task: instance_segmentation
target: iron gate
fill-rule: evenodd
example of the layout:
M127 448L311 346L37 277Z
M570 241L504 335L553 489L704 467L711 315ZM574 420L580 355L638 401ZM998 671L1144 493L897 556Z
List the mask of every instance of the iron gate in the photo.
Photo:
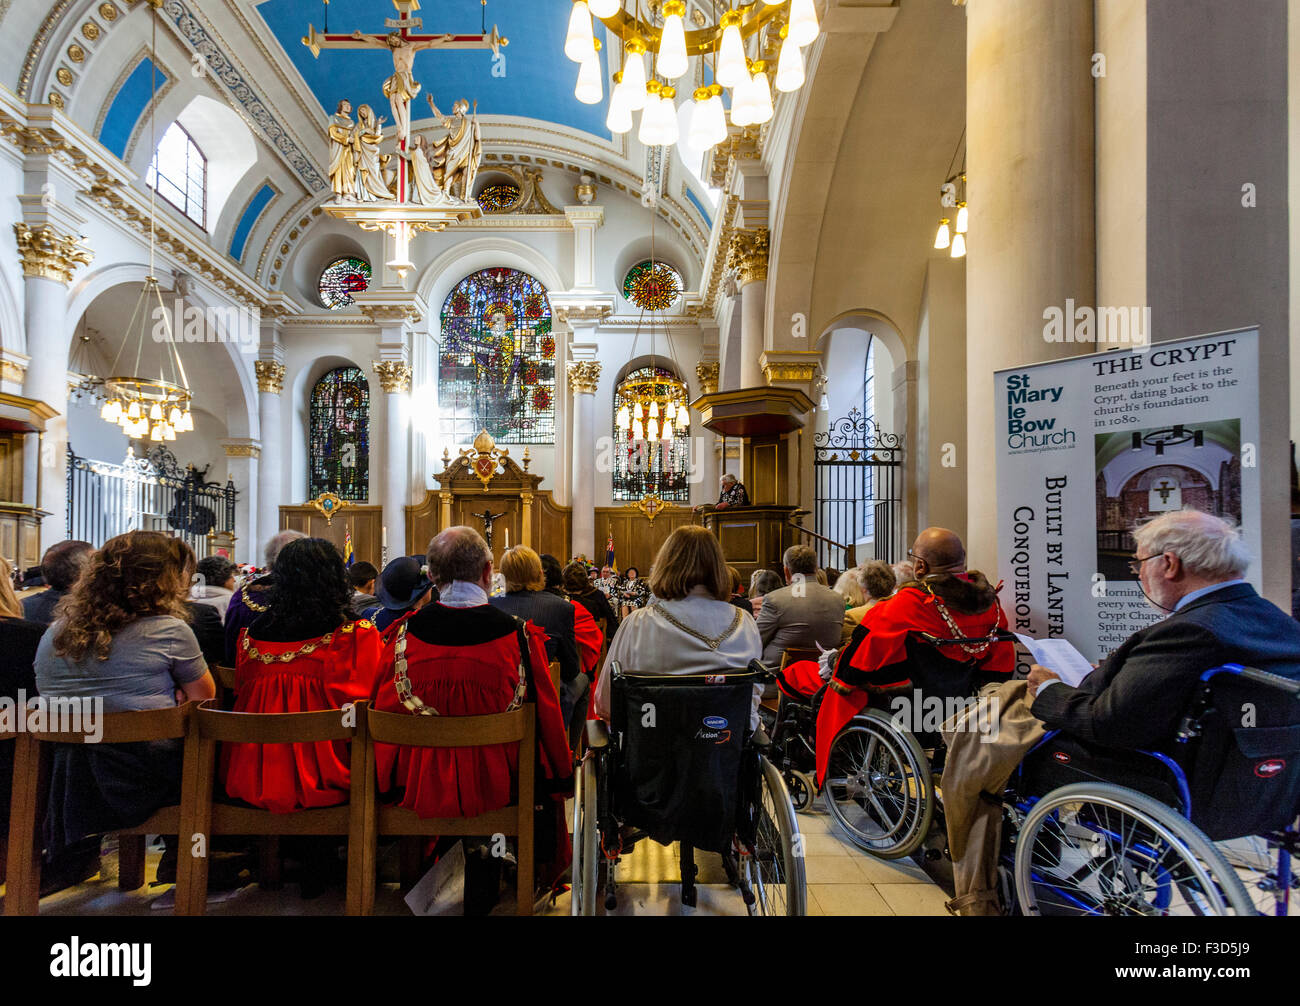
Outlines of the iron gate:
M842 545L855 544L865 538L871 544L857 553L858 562L872 557L893 563L904 558L901 489L902 447L899 435L882 431L874 420L855 407L845 417L832 421L828 430L814 435L815 509L816 531ZM821 568L845 569L844 549L822 542L815 542Z

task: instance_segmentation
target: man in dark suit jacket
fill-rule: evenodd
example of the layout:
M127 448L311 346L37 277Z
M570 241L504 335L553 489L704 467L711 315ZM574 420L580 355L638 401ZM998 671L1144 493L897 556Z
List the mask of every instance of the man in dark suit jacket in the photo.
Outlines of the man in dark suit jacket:
M1137 552L1132 563L1147 599L1170 615L1131 636L1076 688L1064 684L1052 671L1034 664L1028 679L1029 694L1035 697L1030 711L1050 728L1059 728L1086 741L1114 748L1164 747L1174 743L1181 717L1194 697L1201 672L1225 663L1240 663L1291 678L1300 677L1300 624L1258 594L1242 577L1250 560L1238 533L1221 519L1196 511L1176 511L1157 518L1136 531Z
M783 651L789 648L815 648L818 644L827 650L838 646L841 638L845 607L843 596L816 581L816 553L809 546L795 545L787 549L783 557L785 575L788 586L766 594L757 618L757 625L764 648L762 660L771 667L780 666Z

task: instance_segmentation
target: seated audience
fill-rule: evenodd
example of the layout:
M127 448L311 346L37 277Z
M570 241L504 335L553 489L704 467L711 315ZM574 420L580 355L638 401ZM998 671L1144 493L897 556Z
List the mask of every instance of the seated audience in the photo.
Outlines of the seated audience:
M425 571L423 557L401 556L389 562L377 580L377 593L380 604L370 615L381 632L388 633L392 626L413 614L433 599L434 589Z
M754 612L751 602L745 597L743 583L740 573L732 566L726 566L730 583L730 589L729 602L752 616Z
M699 525L685 525L674 530L661 547L652 568L651 585L655 602L629 615L612 641L596 689L596 708L601 718L610 719L610 666L617 661L624 672L648 674L701 674L730 669L743 670L763 650L756 623L728 601L731 584L720 545L710 531ZM763 685L756 685L749 728L756 730Z
M45 626L24 618L13 588L11 570L7 561L0 556L0 649L6 656L0 663L0 697L12 700L18 709L21 696L32 697L37 694L34 672L34 660ZM7 834L15 740L0 741L0 835Z
M206 664L210 667L220 664L224 660L225 648L224 630L218 608L187 598L185 605L191 627L198 642Z
M587 690L590 680L583 671L575 635L575 605L546 591L543 568L538 554L529 547L520 545L507 551L501 559L501 571L506 581L506 594L491 598L491 604L500 610L531 622L544 631L548 661L558 660L560 665L561 688L559 697L565 724L569 722L579 699Z
M61 542L48 548L41 559L41 575L48 589L24 598L22 602L23 618L47 626L55 620L55 608L73 587L88 557L94 550L91 544L84 541L73 540Z
M492 576L492 553L481 536L473 528L458 526L441 531L430 543L427 562L431 578L438 584L438 598L401 623L386 652L374 692L374 706L378 711L424 713L448 716L489 715L505 712L524 702L536 703L537 750L523 755L539 759L538 803L549 804L552 813L539 816L536 846L539 875L547 886L558 876L565 838L564 797L572 788L572 762L556 692L551 682L544 630L490 604L487 592ZM380 790L422 817L473 817L509 805L519 756L517 743L475 748L414 748L376 745L376 761ZM468 855L466 870L466 914L487 911L495 901L500 879L501 857ZM511 567L536 564L536 581L542 575L534 552L529 563L516 558Z
M35 680L43 697L102 699L104 713L164 708L215 696L215 686L186 617L186 601L195 564L192 550L181 540L155 531L135 531L115 537L91 554L80 577L59 608L56 620L40 641L35 660ZM181 740L115 745L59 745L54 752L46 826L47 845L54 851L90 835L138 824L159 808L179 801L181 777ZM169 854L174 864L176 848L169 842Z
M594 673L604 641L604 637L592 614L584 606L572 601L563 586L563 570L556 557L543 553L539 558L542 564L545 587L546 591L574 604L574 629L575 641L579 649L582 670L589 680L594 678Z
M780 575L771 569L758 569L751 574L749 590L748 595L753 613L756 619L761 609L764 597L768 594L781 588L783 584Z
M616 598L619 585L619 578L610 565L601 568L600 575L592 582L596 588L612 601Z
M562 584L567 596L576 604L584 607L593 618L598 621L604 619L610 637L618 627L619 621L606 595L587 577L585 568L579 563L573 562L563 568L562 575Z
M848 645L854 630L868 611L882 600L891 596L897 588L896 575L892 566L882 560L870 560L855 571L849 571L855 574L863 589L863 600L845 611L841 642L841 647Z
M796 544L787 549L783 557L785 577L789 585L766 595L756 618L757 626L764 645L763 661L774 669L780 665L783 651L792 647L813 649L819 646L829 649L839 645L845 608L843 597L815 580L816 556L812 548Z
M353 619L351 605L352 588L337 548L324 538L300 538L287 543L277 555L267 609L239 636L234 712L285 713L336 709L371 695L383 648L380 633L370 621ZM224 744L222 750L220 777L229 795L275 813L341 804L348 798L350 760L346 741L287 745Z
M250 625L261 614L267 611L272 583L272 569L279 552L288 542L306 537L302 532L294 530L282 530L268 540L264 549L264 557L267 571L264 575L252 578L241 585L233 592L224 621L225 647L225 666L234 666L236 661L236 646L241 631Z
M353 590L351 604L353 615L358 618L365 617L367 612L379 606L380 602L375 593L378 571L374 565L365 561L359 561L348 567L348 574Z
M219 624L224 625L224 618L235 588L235 579L238 568L235 563L223 556L209 556L198 561L196 582L191 587L190 600L198 604L212 607L218 614ZM224 645L224 628L221 633Z
M866 594L858 569L850 569L838 575L835 579L832 589L844 598L844 606L846 610L860 606L866 602Z
M1136 550L1130 565L1148 601L1168 616L1125 639L1077 688L1063 683L1051 669L1034 664L1026 681L1010 681L981 702L998 701L998 731L973 746L962 731L952 739L942 783L950 842L953 850L956 895L948 909L963 915L999 914L995 860L1000 838L1000 811L980 798L980 792L999 793L1026 752L1051 728L1106 748L1176 753L1178 728L1197 691L1201 672L1226 663L1239 663L1290 678L1300 678L1300 625L1258 594L1243 578L1251 560L1238 530L1218 517L1192 509L1158 515L1134 531Z
M622 580L618 586L618 597L620 613L620 617L624 618L633 611L644 607L648 601L650 592L645 580L640 578L638 568L629 565Z

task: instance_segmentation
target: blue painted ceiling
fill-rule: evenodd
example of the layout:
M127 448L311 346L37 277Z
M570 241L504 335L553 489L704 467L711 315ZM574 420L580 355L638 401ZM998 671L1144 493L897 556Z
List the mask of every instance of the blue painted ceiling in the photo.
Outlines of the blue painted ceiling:
M491 50L425 50L416 55L413 74L425 90L412 105L413 122L432 119L425 94L431 94L441 110L447 115L456 99L476 100L481 115L512 115L561 124L607 139L605 103L584 106L572 94L579 67L563 56L563 44L572 0L489 0L486 10L487 30L495 23L510 44L503 49L505 76L494 76ZM323 32L325 4L311 0L266 0L256 8L327 114L332 114L340 99L369 104L391 124L392 113L380 87L393 72L392 57L385 51L322 49L318 59L300 42L310 23ZM398 16L390 0L331 0L327 7L331 34L385 33L384 19ZM416 16L423 19L422 34L481 32L483 9L479 0L424 0ZM607 68L601 50L602 72Z

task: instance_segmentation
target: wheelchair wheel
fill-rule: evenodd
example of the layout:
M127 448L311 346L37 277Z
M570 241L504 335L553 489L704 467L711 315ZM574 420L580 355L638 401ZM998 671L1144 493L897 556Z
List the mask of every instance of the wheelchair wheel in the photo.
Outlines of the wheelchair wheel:
M596 756L589 751L580 764L575 783L572 835L572 854L571 915L593 916L597 907L598 830L596 804L597 785L596 778Z
M1255 914L1255 909L1234 870L1199 829L1164 804L1144 794L1117 785L1081 783L1061 787L1039 800L1026 818L1016 840L1015 883L1018 904L1025 915L1128 915L1149 916Z
M816 796L816 790L815 785L807 773L792 769L788 769L783 775L793 808L799 814L810 810Z
M1294 843L1296 828L1294 824L1289 832L1277 833L1270 836L1252 836L1217 842L1216 847L1236 873L1259 914L1270 916L1286 916L1293 913L1293 905L1300 905L1300 887L1295 874L1296 864L1286 846Z
M887 714L870 708L853 719L832 741L823 793L825 805L837 823L855 844L883 860L901 858L913 853L925 839L933 817L935 800L929 762L913 735L897 728Z
M790 798L780 773L766 758L762 758L762 788L755 841L752 850L742 849L740 868L755 898L748 914L758 916L802 916L806 914L806 886L802 842Z

